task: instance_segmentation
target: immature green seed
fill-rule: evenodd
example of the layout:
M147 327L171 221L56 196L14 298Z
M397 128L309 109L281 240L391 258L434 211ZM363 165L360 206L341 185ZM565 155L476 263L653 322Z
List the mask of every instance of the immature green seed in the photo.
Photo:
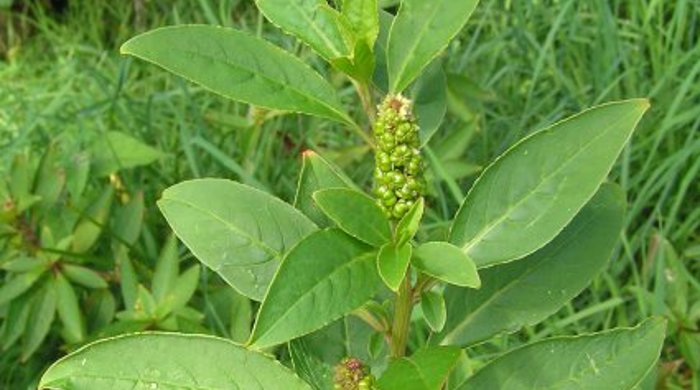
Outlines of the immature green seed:
M423 174L423 162L419 147L420 143L419 130L412 112L413 106L411 101L400 95L389 95L378 107L378 116L374 126L374 134L377 144L377 152L375 156L375 167L374 176L375 180L374 193L378 200L377 204L382 208L388 217L397 220L401 218L419 198L423 196L425 189L425 180Z

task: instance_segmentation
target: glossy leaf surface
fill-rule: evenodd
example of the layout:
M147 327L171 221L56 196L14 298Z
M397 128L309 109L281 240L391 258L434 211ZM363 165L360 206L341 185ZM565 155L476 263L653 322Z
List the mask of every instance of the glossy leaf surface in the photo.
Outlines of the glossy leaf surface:
M351 55L352 49L348 37L349 31L345 31L340 13L331 8L325 0L255 0L256 4L264 16L275 25L284 31L295 36L308 45L325 59L330 60Z
M398 246L403 245L413 239L419 228L424 211L424 200L421 196L413 205L405 215L401 219L398 223L395 230L396 239L395 240Z
M262 348L282 343L316 330L345 315L361 306L376 294L381 284L375 265L376 253L371 251L371 247L356 240L337 229L330 229L314 233L302 241L286 256L275 277L260 309L250 342L255 348Z
M495 360L477 372L475 376L466 381L458 390L484 389L488 388L513 390L550 389L555 390L566 389L630 390L635 388L658 359L665 332L665 320L654 318L646 321L635 328L629 329L617 329L597 334L574 337L563 337L541 341L515 350Z
M483 286L479 291L449 287L445 293L448 315L445 332L440 336L443 344L469 345L500 333L517 331L524 326L538 323L554 313L582 291L605 266L618 239L622 225L624 210L624 198L619 187L605 184L591 201L559 235L545 247L519 261L482 270L481 275Z
M314 192L313 198L326 215L337 224L337 226L350 235L364 242L377 247L382 245L391 239L391 227L387 218L374 200L364 193L355 190L340 188L332 188Z
M605 179L617 157L649 104L644 98L601 105L561 121L522 140L507 151L486 169L469 192L453 223L449 241L461 247L481 268L518 259L539 249L556 236L591 198Z
M232 181L220 179L199 179L180 183L165 190L158 204L173 230L199 260L222 276L230 285L252 299L261 300L284 254L302 238L316 229L315 225L296 209L269 194Z
M419 0L403 0L390 30L387 49L387 63L391 92L400 92L419 76L421 72L442 50L446 48L451 39L456 36L465 24L478 4L478 0L435 0L431 1Z
M209 336L159 333L144 333L105 339L86 346L54 363L40 379L39 389L72 390L110 389L114 390L149 389L195 389L199 390L220 389L281 390L312 390L309 386L282 365L266 356L246 349L227 340Z
M351 121L343 111L333 88L317 73L293 55L264 40L234 29L201 25L186 25L156 29L131 39L121 47L121 52L148 61L230 99L268 108L309 114L345 122Z
M444 242L429 242L421 245L416 248L412 259L412 263L416 268L429 275L448 283L466 287L477 288L481 285L480 279L475 264L463 251L451 244Z
M459 348L451 347L433 347L426 349L421 349L410 357L398 359L392 362L379 380L377 386L381 390L440 390L446 380L449 373L454 367L461 356L462 352Z
M399 246L393 243L386 243L379 251L377 255L377 266L380 277L389 288L394 291L398 291L399 287L404 279L409 265L412 252L411 244Z

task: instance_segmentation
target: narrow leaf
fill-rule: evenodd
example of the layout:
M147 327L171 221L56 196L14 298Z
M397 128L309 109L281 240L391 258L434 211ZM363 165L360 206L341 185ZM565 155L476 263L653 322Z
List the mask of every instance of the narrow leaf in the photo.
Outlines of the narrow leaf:
M79 253L85 253L95 244L103 230L103 227L107 220L111 207L113 196L113 187L108 185L93 203L88 206L79 222L77 224L73 232L72 251Z
M269 289L258 315L250 342L255 348L262 348L282 343L316 330L360 307L376 294L381 284L375 265L376 253L372 252L370 247L354 239L337 229L330 229L314 233L299 243L285 258Z
M482 285L474 262L459 248L445 242L429 242L423 244L416 248L412 259L412 263L416 268L429 275L448 283L465 287L478 288Z
M0 348L3 350L7 350L18 341L27 328L27 324L32 310L31 303L32 301L26 296L14 300L10 303L6 316L0 329Z
M3 305L19 296L31 288L38 279L42 275L42 271L32 271L30 272L26 272L14 275L11 279L4 281L0 287L0 305Z
M72 286L61 273L57 273L55 281L57 300L57 311L65 330L68 340L73 343L81 341L84 336L84 331L82 317L79 304L78 299Z
M227 98L267 108L315 115L348 123L352 122L343 110L332 86L313 70L296 57L264 40L234 29L200 25L188 25L156 29L131 39L121 47L121 52L149 61ZM312 31L304 20L299 20L306 30ZM280 10L289 8L283 5Z
M393 291L398 291L399 288L406 275L412 252L412 245L408 245L398 246L393 243L386 243L379 251L377 257L377 268L380 276L386 285Z
M638 385L657 360L663 343L666 325L664 320L656 318L645 321L633 329L618 329L586 336L556 338L542 341L517 349L493 361L457 389L465 390L490 388L516 390L523 389L571 389L632 390Z
M143 196L143 192L138 192L123 206L118 209L114 223L113 233L124 243L132 245L136 242L141 232L141 228L143 223L144 213L145 208Z
M30 314L27 328L24 334L21 359L25 362L39 348L48 334L56 314L57 296L53 282L48 280L37 293L33 300L31 313Z
M64 390L97 389L128 390L137 388L154 389L178 388L187 389L223 389L288 390L312 390L309 386L282 365L266 356L246 349L227 340L210 336L158 333L143 333L104 339L88 345L54 363L43 375L39 384L40 389Z
M177 288L172 293L172 297L169 303L173 310L177 310L185 306L190 300L196 291L199 283L200 267L199 265L193 265L182 273L178 278L176 282Z
M256 300L261 300L284 254L303 237L316 229L314 224L291 206L266 193L235 182L221 179L199 179L180 183L165 190L158 204L162 212L177 235L200 261L222 276L229 284L245 295Z
M387 218L373 199L361 192L349 189L337 188L319 190L313 194L313 198L326 215L336 223L343 231L360 240L374 246L380 246L391 239L391 227Z
M518 259L539 249L556 236L591 198L605 179L617 157L649 104L646 99L635 99L598 106L559 122L524 139L507 151L485 170L469 192L452 225L450 241L459 246L481 267L489 266Z
M407 358L401 358L393 361L378 381L377 386L379 390L440 390L445 382L450 372L454 367L462 355L462 351L458 348L452 347L430 347L432 348L422 349L411 356Z
M179 256L177 248L177 237L172 233L167 239L162 249L156 265L151 284L151 288L154 298L158 304L162 303L170 291L176 288L176 283L179 273Z
M387 51L387 61L391 92L400 92L419 76L421 72L448 44L459 32L465 24L478 4L478 0L435 0L431 1L419 0L403 0L390 30Z
M556 238L542 249L519 261L483 270L481 274L483 285L481 290L471 290L449 287L445 293L448 310L448 318L445 332L439 338L445 344L469 345L489 338L501 332L514 332L527 325L534 325L553 314L582 291L607 264L622 227L624 206L624 198L619 187L607 184L602 186L594 198Z

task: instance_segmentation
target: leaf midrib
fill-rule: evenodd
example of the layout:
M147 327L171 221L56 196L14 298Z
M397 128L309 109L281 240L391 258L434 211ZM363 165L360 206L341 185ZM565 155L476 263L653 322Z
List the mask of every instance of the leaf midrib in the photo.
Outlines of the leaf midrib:
M220 59L214 56L195 51L183 50L183 53L188 54L196 54L196 55L213 61L217 61L234 69L238 69L253 75L255 77L259 77L266 80L273 85L280 86L284 89L289 90L308 101L314 102L318 104L345 119L345 114L337 110L334 106L327 104L325 100L313 94L307 94L300 90L278 79L274 78L250 68L237 63L232 62L228 60L228 56L224 59ZM325 82L320 76L314 74L314 76ZM336 100L334 96L329 95L328 98Z
M569 376L551 384L547 389L556 390L561 385L567 382L572 381L578 383L577 379L584 378L585 373L590 371L590 364L587 364L584 369L578 370L576 376L570 374ZM633 350L637 345L645 343L652 332L647 332L647 334L642 337L636 337L632 338L632 343L624 350ZM608 367L612 361L619 359L620 355L624 357L625 353L611 353L609 358L603 360L603 366ZM625 335L630 336L629 332L633 332L640 329L632 329ZM504 383L510 381L513 377L511 374ZM623 333L619 331L618 337ZM594 335L590 335L589 337L594 337ZM586 353L587 357L589 356L587 351ZM620 352L616 350L615 352Z
M335 46L317 25L313 19L310 19L309 15L305 12L303 8L293 1L290 1L291 5L299 10L303 16L306 21L310 23L310 24L316 32L319 37L325 42L327 46L332 52L335 58L343 57L342 53L338 50ZM316 6L317 10L321 8L322 4L319 4ZM332 57L328 59L333 59Z
M403 75L408 65L409 59L415 57L415 50L421 42L420 36L421 38L428 27L428 26L437 13L440 8L441 7L437 6L432 8L432 11L429 16L424 19L426 21L421 26L418 33L410 46L410 50L405 50L406 55L404 56L397 74L399 78L395 80L391 80L392 84L391 88L392 90L396 88L399 80L400 81L404 78ZM387 46L390 46L394 32L394 25L392 24L390 35ZM390 62L391 57L386 61ZM397 23L397 18L394 23Z
M370 251L368 252L364 252L354 257L333 270L315 283L302 295L292 304L288 306L286 310L279 315L277 320L271 323L267 328L264 333L262 333L252 345L254 345L262 339L264 335L268 334L277 327L280 322L296 307L320 285L325 282L331 280L331 277L344 269L348 268L358 262L363 261L373 253ZM260 311L262 314L262 307Z
M513 286L537 270L542 263L551 260L552 256L551 255L530 267L526 272L525 272L502 287L498 290L478 307L472 311L451 331L444 337L441 343L452 342L452 338L455 333L460 332L468 325L475 316L489 306L492 302L508 292L513 288ZM555 253L568 244L576 239L579 232L587 228L589 224L594 220L591 216L584 222L582 222L580 227L569 236L566 240L561 242L556 248L551 250Z
M282 252L268 246L263 242L239 228L232 223L203 208L197 206L193 203L173 198L168 197L164 195L160 201L169 201L182 204L202 213L221 223L239 235L244 237L250 240L250 242L255 244L272 257L268 260L260 262L241 264L240 266L260 265L276 260L280 260ZM256 229L260 230L260 226L256 223Z
M591 138L579 148L576 152L571 155L561 164L555 169L548 174L542 177L539 183L526 195L506 209L502 215L491 221L471 239L463 246L463 250L467 253L482 241L482 239L509 217L512 213L531 198L539 189L544 183L549 182L551 178L557 175L563 170L568 167L570 163L580 155L583 151L588 149L591 145L607 134L620 123L626 121L632 114L627 114L620 117L609 125L608 128Z

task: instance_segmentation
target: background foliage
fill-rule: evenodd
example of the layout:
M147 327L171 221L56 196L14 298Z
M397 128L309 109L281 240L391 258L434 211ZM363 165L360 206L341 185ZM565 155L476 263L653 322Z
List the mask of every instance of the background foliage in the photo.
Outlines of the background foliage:
M22 214L32 234L0 247L0 290L25 269L8 260L14 252L51 262L47 282L58 284L74 265L95 271L102 282L82 283L67 277L79 306L75 312L40 300L43 289L30 290L27 296L38 316L54 307L44 330L11 326L9 305L0 306L1 345L0 388L29 388L47 363L84 342L103 335L141 328L204 332L242 340L247 339L253 308L249 301L229 291L217 275L198 268L188 252L176 243L154 205L164 188L191 177L229 177L292 201L303 150L313 148L345 169L355 182L369 184L371 159L362 141L341 125L309 117L283 116L224 100L157 69L119 56L116 48L133 35L154 27L191 22L233 26L256 33L298 54L323 74L329 74L322 60L263 20L251 2L234 0L118 1L99 0L88 2L17 1L9 8L0 3L0 166L2 178L12 178L18 159L26 158L32 191L38 191L48 151L56 150L53 177L65 174L65 186L88 165L84 191L57 200L53 207L33 205ZM585 1L498 1L484 2L445 54L447 117L426 149L432 183L427 228L419 233L426 238L443 236L448 223L481 167L527 133L597 103L630 97L649 97L653 106L613 170L613 179L623 185L629 204L622 240L609 267L593 285L549 320L510 336L498 338L469 351L475 365L507 347L553 335L584 332L632 325L653 314L670 318L669 334L656 380L666 388L698 387L700 364L700 179L700 5L692 0L669 2L647 0ZM48 239L57 229L56 216L76 220L63 230L73 239L65 248ZM356 96L341 78L334 81L344 102L353 102ZM83 235L86 229L92 242L74 244ZM178 290L192 293L174 297L168 292ZM6 344L9 334L19 341Z

